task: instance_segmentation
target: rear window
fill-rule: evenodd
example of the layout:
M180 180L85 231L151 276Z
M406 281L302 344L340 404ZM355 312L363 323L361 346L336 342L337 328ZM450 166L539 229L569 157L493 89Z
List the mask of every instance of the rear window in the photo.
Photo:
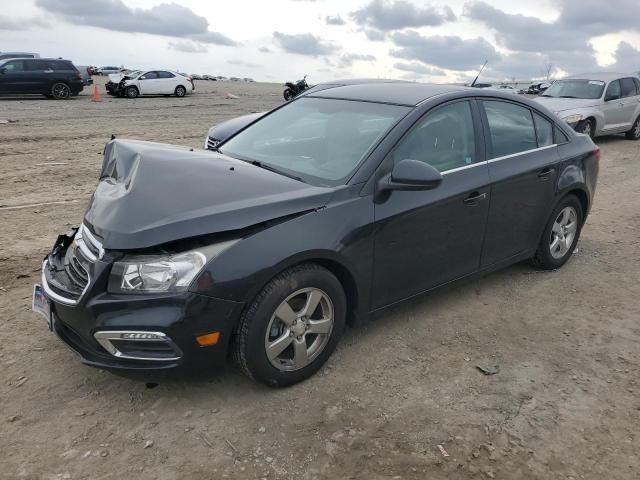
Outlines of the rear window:
M165 71L159 71L158 74L158 78L165 78L163 79L170 78L174 78L175 76L173 73Z
M496 158L519 153L537 148L537 141L531 112L528 108L510 103L499 101L483 101L483 103L489 125L492 147L492 158Z
M637 95L636 88L635 84L632 78L620 78L621 92L621 97L628 97Z

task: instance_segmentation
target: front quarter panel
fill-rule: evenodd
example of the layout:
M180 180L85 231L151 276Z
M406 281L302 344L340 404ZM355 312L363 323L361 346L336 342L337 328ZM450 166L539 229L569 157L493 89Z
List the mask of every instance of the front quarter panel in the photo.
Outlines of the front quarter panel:
M373 216L373 202L370 196L359 196L360 185L339 188L327 206L267 227L247 236L210 262L193 284L192 290L218 298L240 302L250 302L271 279L291 266L309 261L341 266L348 273L357 290L357 305L352 305L356 319L369 305L368 298L372 264L373 244L371 231Z

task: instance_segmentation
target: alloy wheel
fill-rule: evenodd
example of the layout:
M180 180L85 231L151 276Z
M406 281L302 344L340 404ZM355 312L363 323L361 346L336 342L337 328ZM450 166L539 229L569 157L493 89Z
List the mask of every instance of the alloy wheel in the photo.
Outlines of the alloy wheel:
M292 371L301 369L313 362L324 349L330 339L334 323L334 308L330 298L325 292L317 288L305 288L297 291L288 296L278 307L270 319L265 336L265 350L267 357L272 365L280 371Z
M637 120L636 121L633 130L633 137L636 139L640 139L640 118Z
M62 83L57 83L53 85L52 92L52 96L57 99L65 99L69 98L70 94L71 93L69 88L66 84Z
M553 258L559 259L565 256L572 246L576 235L578 224L578 218L576 210L572 206L568 206L561 210L552 227L550 242L550 252Z

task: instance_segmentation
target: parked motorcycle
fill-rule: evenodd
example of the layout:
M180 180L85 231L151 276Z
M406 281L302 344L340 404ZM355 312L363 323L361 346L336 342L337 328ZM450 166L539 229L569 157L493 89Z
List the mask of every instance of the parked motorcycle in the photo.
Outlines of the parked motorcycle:
M306 80L307 74L301 79L294 83L292 82L286 82L286 87L283 93L283 96L286 101L290 100L301 93L310 88Z

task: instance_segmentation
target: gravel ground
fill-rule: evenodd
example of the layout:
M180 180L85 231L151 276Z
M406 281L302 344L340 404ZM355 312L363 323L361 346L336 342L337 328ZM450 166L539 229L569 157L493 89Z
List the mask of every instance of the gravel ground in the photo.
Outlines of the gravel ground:
M59 233L78 223L97 180L103 145L112 135L201 147L208 126L239 114L264 110L280 102L281 85L197 82L195 95L184 98L105 99L100 103L89 102L89 91L67 102L42 99L0 99L0 118L15 121L0 124L0 404L0 479L105 479L135 476L142 479L295 478L436 479L640 479L640 254L640 144L617 136L598 139L602 152L600 179L595 203L574 258L559 272L539 273L522 264L419 299L381 314L367 326L349 330L325 369L311 380L285 390L271 390L248 381L234 369L195 378L161 377L133 379L86 367L46 329L43 319L30 311L32 283L38 281L40 261ZM475 365L499 365L499 374L484 377ZM226 92L238 95L239 99L225 99Z

